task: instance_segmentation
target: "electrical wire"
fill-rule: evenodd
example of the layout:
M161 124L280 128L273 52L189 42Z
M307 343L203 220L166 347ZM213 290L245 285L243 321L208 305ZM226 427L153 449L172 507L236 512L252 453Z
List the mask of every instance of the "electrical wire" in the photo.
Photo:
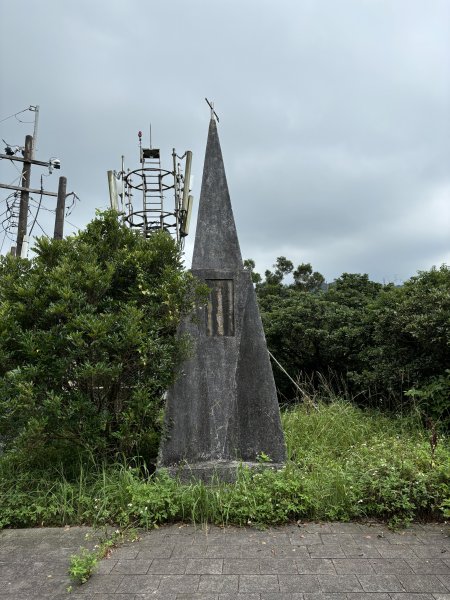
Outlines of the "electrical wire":
M35 122L33 121L24 121L20 119L15 115L14 114L15 119L20 123L31 124Z
M80 200L80 199L74 192L70 192L72 193L66 195L66 199L69 196L73 196L71 204L66 208L66 210L65 217L70 216L70 215L73 211L75 207L77 199L79 202Z
M5 230L2 242L0 248L0 254L1 254L4 244L6 237L6 232Z
M13 114L0 120L0 124L1 123L11 118L15 117L20 114L29 110L29 106L28 108L24 109Z
M22 174L21 170L20 170L12 159L9 159L10 162L18 172L22 175Z
M48 238L49 237L45 231L44 230L39 223L39 222L36 221L37 226L39 227L44 235L44 236Z
M78 230L80 230L80 227L72 223L66 219L65 220L66 222L73 227Z
M37 221L37 217L38 217L41 206L43 195L43 187L42 174L41 176L41 191L39 200L38 204L34 218L34 220L31 227L28 235L31 237L32 232L35 225Z

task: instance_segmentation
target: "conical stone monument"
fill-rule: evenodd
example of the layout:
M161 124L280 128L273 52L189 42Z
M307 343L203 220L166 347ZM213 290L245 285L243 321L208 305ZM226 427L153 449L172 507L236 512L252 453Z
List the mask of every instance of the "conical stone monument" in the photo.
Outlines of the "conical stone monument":
M193 351L190 359L182 365L180 374L167 397L164 435L160 447L158 464L185 480L195 477L209 482L214 475L225 481L233 481L239 464L259 465L257 457L268 456L264 465L280 468L285 461L286 453L274 380L254 289L250 273L244 269L227 184L216 122L212 115L209 127L191 272L210 287L210 296L207 305L199 310L195 318L184 320L180 333L188 332L193 342Z

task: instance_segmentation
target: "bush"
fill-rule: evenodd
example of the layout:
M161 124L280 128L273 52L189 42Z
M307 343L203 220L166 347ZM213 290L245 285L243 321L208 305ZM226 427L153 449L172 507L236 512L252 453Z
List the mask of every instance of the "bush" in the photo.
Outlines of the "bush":
M70 482L62 471L40 475L35 472L18 473L4 460L0 462L0 526L19 526L81 524L151 527L177 520L199 523L273 525L300 519L344 520L370 518L384 519L395 525L407 523L415 518L436 518L448 513L450 493L450 449L446 438L440 435L433 450L427 433L419 423L403 418L392 419L374 412L367 413L345 402L336 401L329 404L317 403L317 411L300 405L282 414L288 448L289 460L285 468L279 471L239 468L236 484L227 484L216 481L209 485L199 482L185 485L161 472L156 475L150 475L134 464L97 465L93 462L80 468L77 480Z
M187 342L174 336L181 316L191 310L199 292L191 275L183 270L177 245L167 233L157 233L147 240L120 224L115 213L110 211L101 215L76 236L59 241L41 238L35 247L36 257L31 261L3 256L0 263L0 438L4 451L18 460L36 464L77 463L77 454L90 455L109 460L119 454L131 458L139 454L151 462L157 451L164 393L173 380L176 367L187 351Z

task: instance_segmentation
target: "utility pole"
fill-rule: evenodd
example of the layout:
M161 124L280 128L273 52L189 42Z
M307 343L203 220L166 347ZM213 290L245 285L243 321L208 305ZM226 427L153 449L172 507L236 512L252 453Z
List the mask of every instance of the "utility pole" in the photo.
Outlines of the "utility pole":
M55 221L54 235L54 239L63 239L64 217L66 196L67 178L63 176L59 178L58 192Z
M29 201L30 194L35 194L57 197L57 204L54 234L54 239L62 239L63 235L66 197L72 195L77 196L73 193L66 194L67 184L67 177L59 177L58 193L43 190L41 181L41 189L34 189L30 187L31 179L31 169L32 165L47 167L50 174L53 169L60 169L60 160L56 158L51 158L47 161L41 161L34 158L38 125L39 106L33 106L29 108L35 112L34 135L27 135L25 139L25 145L22 156L14 156L18 149L14 151L8 144L5 149L5 154L0 153L0 159L23 163L20 185L11 185L0 183L0 189L13 190L20 193L20 202L17 232L16 245L11 248L11 254L18 257L27 256L28 246L28 239L27 235L28 223Z
M24 237L27 233L28 210L29 204L29 190L31 178L31 164L33 148L33 138L31 135L27 135L25 141L24 160L22 174L22 179L21 183L23 188L21 192L20 203L18 226L16 246L16 256L21 256L22 248Z

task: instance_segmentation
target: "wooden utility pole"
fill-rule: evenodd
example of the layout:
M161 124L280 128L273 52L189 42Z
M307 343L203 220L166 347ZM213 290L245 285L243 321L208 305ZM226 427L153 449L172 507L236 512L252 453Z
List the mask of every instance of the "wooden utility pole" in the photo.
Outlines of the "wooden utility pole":
M63 239L64 217L66 196L67 178L63 176L59 178L58 194L57 199L54 234L54 239Z
M24 160L22 174L22 179L21 183L23 188L21 192L17 237L16 246L16 256L21 256L22 248L24 237L27 233L28 212L29 204L29 190L31 178L31 164L33 148L33 138L31 135L27 135L25 141Z

